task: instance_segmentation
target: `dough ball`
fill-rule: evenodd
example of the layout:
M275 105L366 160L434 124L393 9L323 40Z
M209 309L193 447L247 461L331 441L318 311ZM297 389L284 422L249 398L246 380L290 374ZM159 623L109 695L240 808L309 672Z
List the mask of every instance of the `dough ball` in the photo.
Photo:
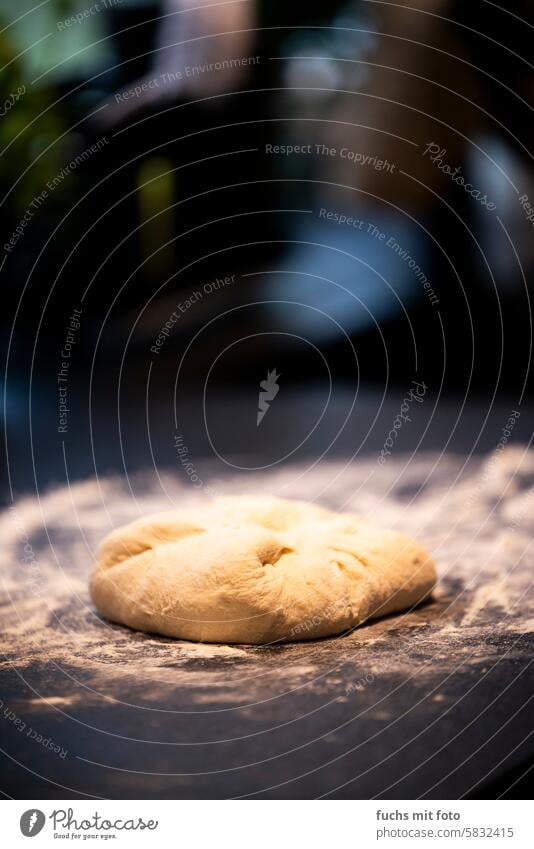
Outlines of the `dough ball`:
M268 497L222 497L196 509L173 510L144 518L114 531L101 543L90 584L91 595L99 612L106 618L140 630L193 641L256 644L318 638L341 633L373 618L412 607L430 594L436 579L435 566L426 551L409 537L377 527L355 514L333 512L313 504Z

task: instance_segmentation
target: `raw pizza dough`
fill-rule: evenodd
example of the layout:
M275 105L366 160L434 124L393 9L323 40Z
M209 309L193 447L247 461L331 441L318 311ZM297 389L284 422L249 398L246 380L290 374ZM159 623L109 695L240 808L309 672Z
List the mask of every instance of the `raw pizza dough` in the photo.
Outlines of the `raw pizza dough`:
M309 503L271 497L221 497L197 509L176 510L152 515L113 531L100 545L90 587L95 605L104 617L136 629L194 641L255 644L317 638L338 634L369 619L409 608L429 596L436 579L434 564L423 548L409 537L376 527L355 514L333 512Z

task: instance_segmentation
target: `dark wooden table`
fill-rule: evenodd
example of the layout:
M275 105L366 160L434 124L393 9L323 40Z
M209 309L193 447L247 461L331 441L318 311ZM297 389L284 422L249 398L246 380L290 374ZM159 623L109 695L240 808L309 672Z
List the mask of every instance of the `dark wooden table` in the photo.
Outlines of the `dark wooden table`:
M531 583L534 456L518 445L470 458L460 451L441 452L431 445L407 455L408 443L381 468L372 452L348 463L346 447L314 467L309 452L263 472L236 471L195 458L205 489L197 492L177 469L162 465L155 474L142 461L129 478L113 470L96 479L87 472L73 475L74 483L23 494L2 519L2 625L0 677L1 790L16 798L219 798L242 797L265 798L448 798L494 794L517 791L534 756L532 729L532 670L534 617ZM418 536L435 554L441 581L433 601L415 610L378 621L340 638L267 647L195 645L139 633L99 620L86 593L93 548L108 529L141 513L206 497L208 484L220 492L268 491L288 497L313 497L332 506L360 511ZM496 411L492 434L483 438L496 446L505 411ZM67 469L81 464L72 443L66 442ZM56 466L58 479L66 471Z

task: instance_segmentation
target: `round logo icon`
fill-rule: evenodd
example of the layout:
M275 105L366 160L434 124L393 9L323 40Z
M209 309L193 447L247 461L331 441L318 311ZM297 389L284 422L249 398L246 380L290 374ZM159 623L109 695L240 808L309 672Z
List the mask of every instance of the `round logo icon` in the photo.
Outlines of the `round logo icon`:
M46 818L44 813L37 809L30 809L23 813L20 819L20 828L23 835L27 837L32 837L40 833L45 824Z

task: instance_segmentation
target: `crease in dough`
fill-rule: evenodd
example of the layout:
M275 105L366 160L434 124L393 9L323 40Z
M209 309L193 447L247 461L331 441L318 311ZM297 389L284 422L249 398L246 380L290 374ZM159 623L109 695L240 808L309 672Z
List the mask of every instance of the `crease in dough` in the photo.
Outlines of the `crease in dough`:
M138 520L113 531L100 544L90 582L91 596L99 612L108 619L137 629L193 641L256 644L318 638L343 633L373 618L407 609L428 598L436 582L435 566L426 551L410 537L377 527L355 514L339 514L313 504L270 497L221 497L200 508L168 511Z

